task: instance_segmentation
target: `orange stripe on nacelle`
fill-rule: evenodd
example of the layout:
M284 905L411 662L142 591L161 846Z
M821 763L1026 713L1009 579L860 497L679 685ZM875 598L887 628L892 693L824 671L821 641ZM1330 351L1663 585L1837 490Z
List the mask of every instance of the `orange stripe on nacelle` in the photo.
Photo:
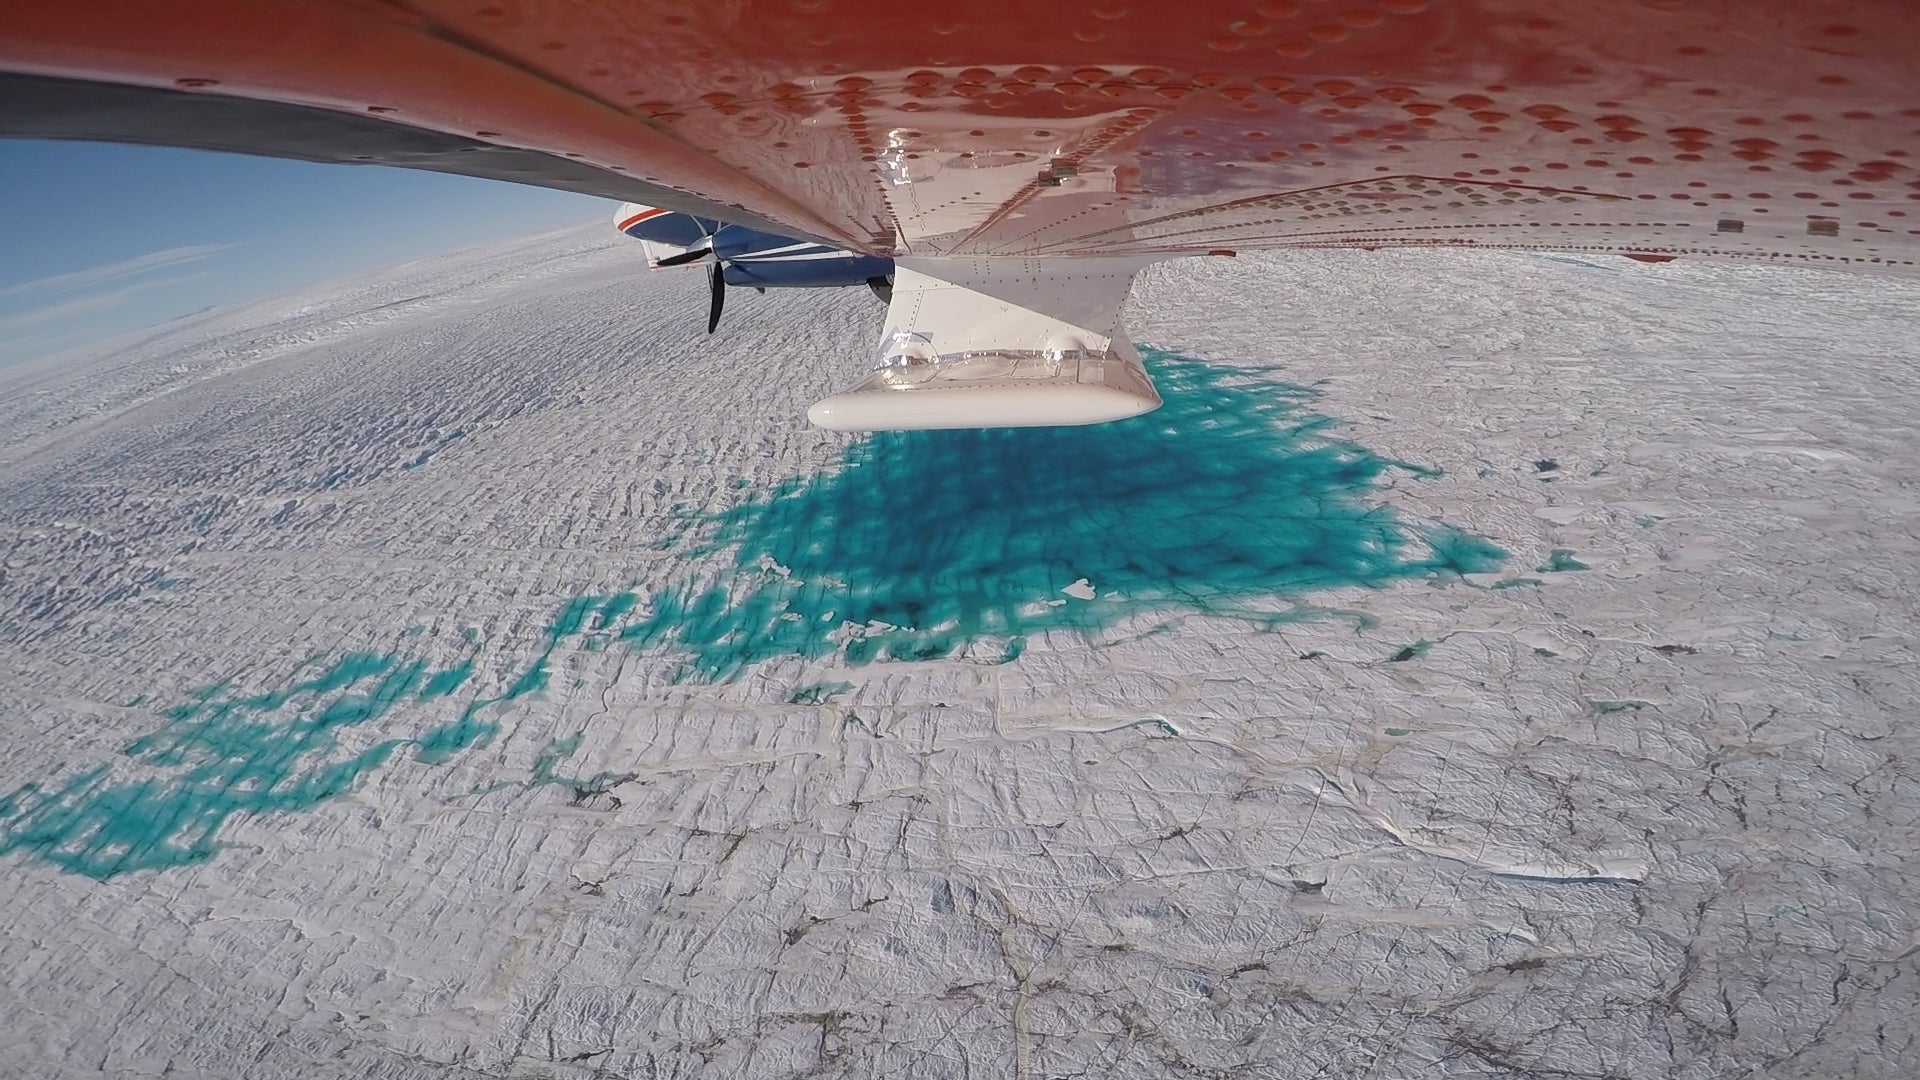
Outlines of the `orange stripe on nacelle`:
M637 224L671 212L664 209L650 209L620 222L618 228L623 232Z

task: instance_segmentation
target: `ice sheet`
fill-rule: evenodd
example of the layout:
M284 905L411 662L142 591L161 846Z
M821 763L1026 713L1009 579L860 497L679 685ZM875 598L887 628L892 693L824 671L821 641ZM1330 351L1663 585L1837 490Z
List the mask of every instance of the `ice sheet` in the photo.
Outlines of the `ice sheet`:
M1319 253L1168 264L1147 271L1126 311L1130 337L1152 347L1168 408L1126 429L855 438L807 429L804 406L855 374L883 318L866 290L753 296L708 340L696 281L646 273L636 250L592 227L461 254L168 327L99 354L0 372L0 1052L0 1075L274 1077L1104 1076L1535 1077L1910 1076L1919 1057L1914 699L1920 373L1911 355L1916 286L1797 270L1482 253Z

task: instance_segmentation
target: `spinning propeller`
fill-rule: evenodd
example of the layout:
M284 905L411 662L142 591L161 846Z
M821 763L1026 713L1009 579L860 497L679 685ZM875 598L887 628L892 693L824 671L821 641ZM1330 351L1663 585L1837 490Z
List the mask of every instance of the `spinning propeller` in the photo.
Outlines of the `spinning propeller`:
M708 235L706 247L691 250L659 261L656 266L662 268L688 264L712 257L713 261L706 267L710 296L710 304L707 331L710 336L715 330L723 309L726 289L723 261L713 251L713 235Z

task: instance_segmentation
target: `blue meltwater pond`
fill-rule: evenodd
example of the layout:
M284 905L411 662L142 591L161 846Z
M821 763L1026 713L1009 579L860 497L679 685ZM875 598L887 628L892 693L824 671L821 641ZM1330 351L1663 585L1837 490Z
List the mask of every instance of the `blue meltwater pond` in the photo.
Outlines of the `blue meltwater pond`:
M1447 527L1411 525L1372 501L1377 479L1390 468L1431 476L1432 470L1390 461L1328 434L1333 422L1303 411L1315 393L1256 370L1195 360L1143 349L1167 405L1146 417L1096 427L885 433L854 443L839 470L786 483L767 496L715 517L702 552L731 551L732 571L716 581L667 589L653 598L620 637L685 653L691 678L721 681L774 656L841 657L848 663L942 658L977 642L1004 642L1014 655L1027 635L1052 630L1093 632L1142 615L1226 615L1266 626L1309 614L1285 602L1309 592L1343 586L1379 586L1440 571L1481 572L1496 569L1506 554L1491 543Z
M976 647L1013 661L1028 636L1057 629L1091 634L1142 617L1169 627L1189 614L1240 619L1259 629L1316 615L1303 599L1315 591L1498 568L1506 554L1490 542L1442 525L1410 523L1373 501L1383 472L1436 475L1332 437L1332 421L1305 411L1316 395L1264 371L1209 362L1143 349L1167 405L1151 415L1099 427L883 434L852 443L839 466L693 523L692 555L720 572L567 602L497 697L472 694L472 662L439 671L399 656L352 653L276 692L237 697L218 684L166 713L166 725L126 746L124 756L45 786L29 782L0 797L0 853L22 853L91 877L200 863L219 852L218 832L235 818L309 809L343 793L406 745L421 762L441 764L497 735L499 706L545 690L554 656L563 650L617 647L681 656L684 682L729 681L762 661L791 656L849 664L940 659ZM453 710L447 719L414 738L346 736L348 729L372 729L397 708ZM546 778L577 739L556 741L542 758ZM811 695L825 701L840 684L820 684Z

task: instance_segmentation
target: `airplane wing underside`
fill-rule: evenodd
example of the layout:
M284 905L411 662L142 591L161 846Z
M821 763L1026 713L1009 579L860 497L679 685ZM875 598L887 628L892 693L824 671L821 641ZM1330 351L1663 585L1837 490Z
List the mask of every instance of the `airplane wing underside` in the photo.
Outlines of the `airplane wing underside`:
M231 98L432 132L443 144L398 163L438 169L495 161L509 177L687 209L877 254L931 257L1145 255L1298 247L1472 246L1743 257L1912 273L1920 246L1920 24L1906 0L1604 0L1576 5L1527 0L1299 0L1171 5L1105 0L1050 5L1008 0L953 7L864 0L616 0L588 5L511 0L257 0L107 0L73 5L8 0L0 70L40 82L35 107L0 109L9 133L205 144L189 123L164 131L60 106L59 86L130 86L161 95ZM250 148L333 160L387 160L322 124L288 145ZM213 142L229 149L274 140L241 124Z
M992 0L948 7L881 0L250 0L98 0L83 4L0 0L0 135L127 140L464 172L593 193L893 259L901 269L875 374L814 408L815 423L845 428L1084 423L1139 413L1160 402L1117 322L1134 270L1158 258L1258 249L1470 246L1614 253L1650 261L1696 255L1913 275L1920 252L1920 27L1907 0L1264 0L1171 5L1125 0Z

